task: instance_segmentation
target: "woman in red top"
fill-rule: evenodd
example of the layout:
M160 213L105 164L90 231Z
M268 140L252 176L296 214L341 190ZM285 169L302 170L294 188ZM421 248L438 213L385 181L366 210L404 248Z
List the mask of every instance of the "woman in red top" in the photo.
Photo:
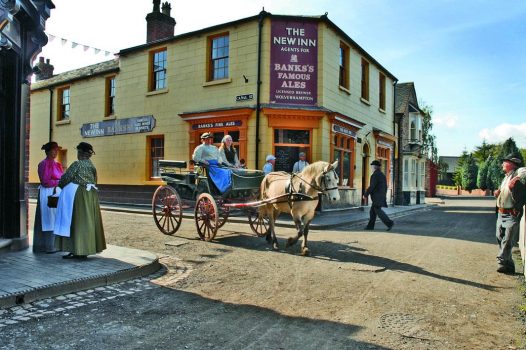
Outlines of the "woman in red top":
M61 191L57 186L59 181L63 173L63 169L61 164L55 161L58 154L59 147L56 142L48 142L40 148L46 152L46 158L39 163L38 168L38 173L40 181L39 191L38 195L33 234L33 252L40 252L53 253L57 251L55 247L55 237L53 234L56 208L49 208L47 205L47 196L52 195L55 188L57 194Z

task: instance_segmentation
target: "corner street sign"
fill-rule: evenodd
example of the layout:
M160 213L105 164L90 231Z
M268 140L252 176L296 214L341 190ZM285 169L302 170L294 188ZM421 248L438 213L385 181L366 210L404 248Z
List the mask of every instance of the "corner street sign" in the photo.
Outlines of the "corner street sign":
M147 116L133 117L131 118L110 120L92 123L83 124L80 130L81 132L81 136L85 138L108 136L127 134L149 132L154 129L156 121L152 114Z
M236 102L251 100L253 100L254 96L253 94L243 94L245 95L240 95L236 96Z

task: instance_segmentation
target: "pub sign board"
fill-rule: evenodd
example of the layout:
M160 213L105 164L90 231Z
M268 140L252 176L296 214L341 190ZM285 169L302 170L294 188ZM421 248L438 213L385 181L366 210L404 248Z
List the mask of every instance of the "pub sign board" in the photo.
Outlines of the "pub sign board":
M82 137L87 138L118 135L149 132L155 128L156 121L152 114L146 116L134 117L130 118L109 120L105 121L83 124L80 130Z
M281 20L273 20L271 27L271 51L270 84L270 103L305 105L317 105L318 39L318 24L314 22L308 22Z
M232 127L239 126L243 125L241 120L236 120L234 121L229 121L215 122L201 123L192 125L192 129L196 130L207 129L219 128Z

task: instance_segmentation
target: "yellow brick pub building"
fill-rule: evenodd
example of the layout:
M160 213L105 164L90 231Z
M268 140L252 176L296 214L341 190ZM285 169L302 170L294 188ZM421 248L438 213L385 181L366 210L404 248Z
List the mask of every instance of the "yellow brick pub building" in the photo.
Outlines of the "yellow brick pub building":
M158 159L189 160L204 131L214 133L214 143L218 145L225 134L231 135L240 158L245 160L249 168L261 169L268 154L277 156L276 170L291 171L300 151L305 151L308 161L339 161L341 202L336 207L359 206L362 192L368 184L369 164L372 159L380 159L388 179L391 197L396 141L394 118L394 76L324 15L313 17L274 15L264 11L254 16L174 36L175 21L170 15L170 5L154 0L154 9L147 17L147 44L120 50L116 59L42 79L32 84L31 103L30 162L30 183L38 183L37 166L41 156L40 146L50 140L57 141L63 148L59 157L65 167L76 159L75 147L81 140L91 143L97 153L92 159L97 168L101 199L111 202L147 203L156 186L161 184L157 165ZM48 63L41 62L43 72Z

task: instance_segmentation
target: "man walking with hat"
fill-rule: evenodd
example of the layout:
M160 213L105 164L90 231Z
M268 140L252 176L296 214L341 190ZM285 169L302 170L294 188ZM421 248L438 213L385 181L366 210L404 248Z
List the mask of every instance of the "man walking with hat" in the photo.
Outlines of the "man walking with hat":
M499 267L496 272L505 273L515 273L515 266L512 257L512 247L518 241L520 223L523 213L523 208L525 204L526 190L526 168L520 168L522 161L515 154L510 154L503 159L502 168L506 174L499 188L494 193L497 199L498 214L496 228L496 236L499 246L499 253L497 257Z
M373 160L371 165L374 171L370 178L370 185L365 192L363 196L364 201L370 194L372 201L370 212L370 219L365 229L373 231L377 215L383 223L387 226L387 231L391 230L394 224L394 223L381 208L383 207L387 207L386 197L387 189L387 181L385 176L381 171L381 163L377 160Z

